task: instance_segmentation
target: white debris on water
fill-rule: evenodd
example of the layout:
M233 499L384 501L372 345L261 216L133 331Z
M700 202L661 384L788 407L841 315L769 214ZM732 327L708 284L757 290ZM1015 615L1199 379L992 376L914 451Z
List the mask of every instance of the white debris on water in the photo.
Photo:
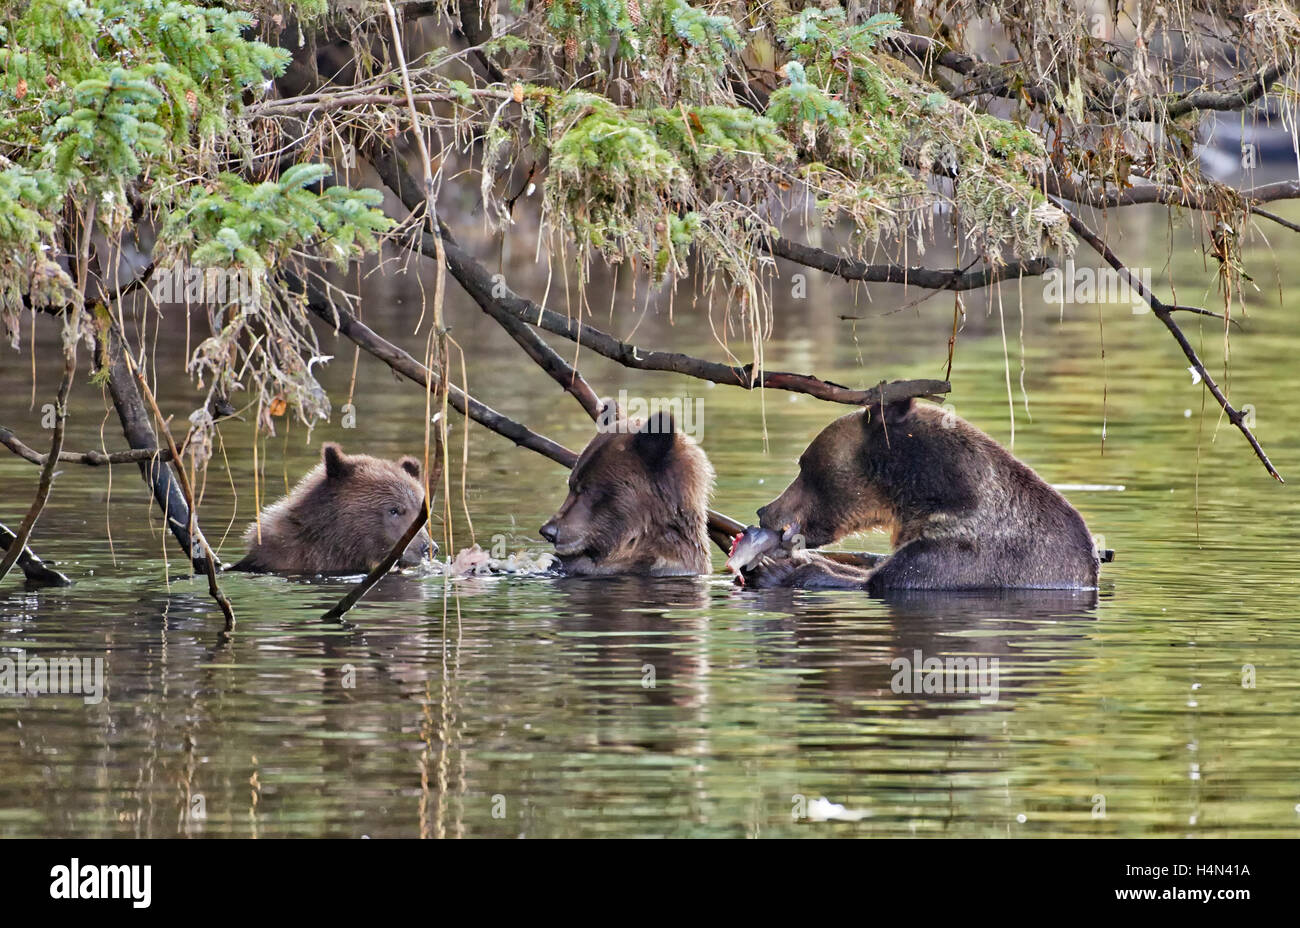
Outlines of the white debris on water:
M553 553L544 551L540 552L519 551L502 558L496 558L476 544L461 550L454 558L433 562L429 571L430 575L443 575L453 578L477 576L542 574L548 572L558 559Z
M843 805L832 802L822 796L808 803L806 819L813 822L830 821L859 821L869 816L869 811L847 809Z

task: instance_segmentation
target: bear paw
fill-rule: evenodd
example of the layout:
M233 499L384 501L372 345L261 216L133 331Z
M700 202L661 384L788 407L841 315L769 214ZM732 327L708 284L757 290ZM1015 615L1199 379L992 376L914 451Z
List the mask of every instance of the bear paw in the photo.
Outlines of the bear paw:
M853 589L864 588L870 575L870 570L836 562L813 552L802 550L783 555L765 555L741 572L746 588L764 589L789 588L831 589Z

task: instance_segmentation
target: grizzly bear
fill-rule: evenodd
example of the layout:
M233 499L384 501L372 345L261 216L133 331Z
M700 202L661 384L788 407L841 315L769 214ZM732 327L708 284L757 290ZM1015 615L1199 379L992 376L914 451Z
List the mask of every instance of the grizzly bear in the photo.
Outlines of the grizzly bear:
M345 455L337 444L325 443L322 449L322 459L287 496L267 506L245 532L244 539L249 546L248 554L230 569L254 572L287 572L321 574L366 573L378 564L408 530L421 509L425 494L419 461L409 456L394 462L363 454ZM414 566L437 551L426 530L422 528L407 546L399 562L401 566Z
M1097 586L1099 555L1085 521L1067 500L985 433L941 407L908 399L844 415L821 432L799 458L799 475L780 496L758 510L761 527L780 533L789 555L763 558L744 577L748 583L762 587L864 588L873 592L908 589L943 590L1027 588L1086 589ZM891 531L893 552L874 567L852 566L803 549L828 545L848 535L878 528Z
M711 569L708 551L707 508L715 474L704 452L692 438L680 432L671 413L661 411L642 421L623 418L607 404L602 412L600 430L582 452L570 473L568 496L557 513L540 528L540 535L554 545L562 573L571 576L643 575L648 576L688 576L708 573Z

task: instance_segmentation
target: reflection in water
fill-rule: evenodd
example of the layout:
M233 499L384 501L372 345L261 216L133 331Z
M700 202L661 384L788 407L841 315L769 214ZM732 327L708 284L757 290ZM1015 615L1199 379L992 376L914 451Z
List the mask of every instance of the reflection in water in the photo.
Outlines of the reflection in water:
M853 715L871 711L893 711L912 717L937 717L947 714L1011 709L1018 698L1034 696L1043 680L1058 672L1053 665L1079 657L1070 644L1084 639L1086 626L1099 600L1096 591L1044 591L966 592L896 591L883 598L884 615L870 624L842 612L842 601L800 608L788 591L773 590L744 594L756 597L766 612L787 614L779 624L789 637L777 653L816 673L802 676L808 700L821 700L839 714ZM944 672L929 670L926 661L938 661Z

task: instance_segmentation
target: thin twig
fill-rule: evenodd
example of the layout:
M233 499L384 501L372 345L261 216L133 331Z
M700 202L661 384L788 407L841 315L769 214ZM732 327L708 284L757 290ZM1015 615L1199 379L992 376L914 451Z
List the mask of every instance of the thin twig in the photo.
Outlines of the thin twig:
M416 139L423 173L427 228L434 244L433 255L436 269L433 302L433 343L437 345L436 361L442 371L435 396L427 396L425 423L425 454L426 486L431 494L434 481L429 474L429 425L435 428L434 444L439 475L444 478L444 513L450 525L449 497L450 493L447 454L446 430L447 378L446 374L447 334L443 316L446 282L446 260L437 221L437 194L431 156L421 127L399 25L391 0L384 0L393 40L393 49L399 67L410 120L410 130ZM430 419L427 408L435 404L440 413ZM435 359L425 358L430 364Z
M1156 316L1172 334L1201 380L1222 408L1228 418L1244 435L1259 459L1274 478L1280 482L1285 482L1246 423L1244 414L1233 407L1198 356L1195 350L1173 318L1173 308L1159 300L1118 258L1102 239L1077 216L1066 210L1072 230L1087 242L1116 272L1124 276L1149 305Z

